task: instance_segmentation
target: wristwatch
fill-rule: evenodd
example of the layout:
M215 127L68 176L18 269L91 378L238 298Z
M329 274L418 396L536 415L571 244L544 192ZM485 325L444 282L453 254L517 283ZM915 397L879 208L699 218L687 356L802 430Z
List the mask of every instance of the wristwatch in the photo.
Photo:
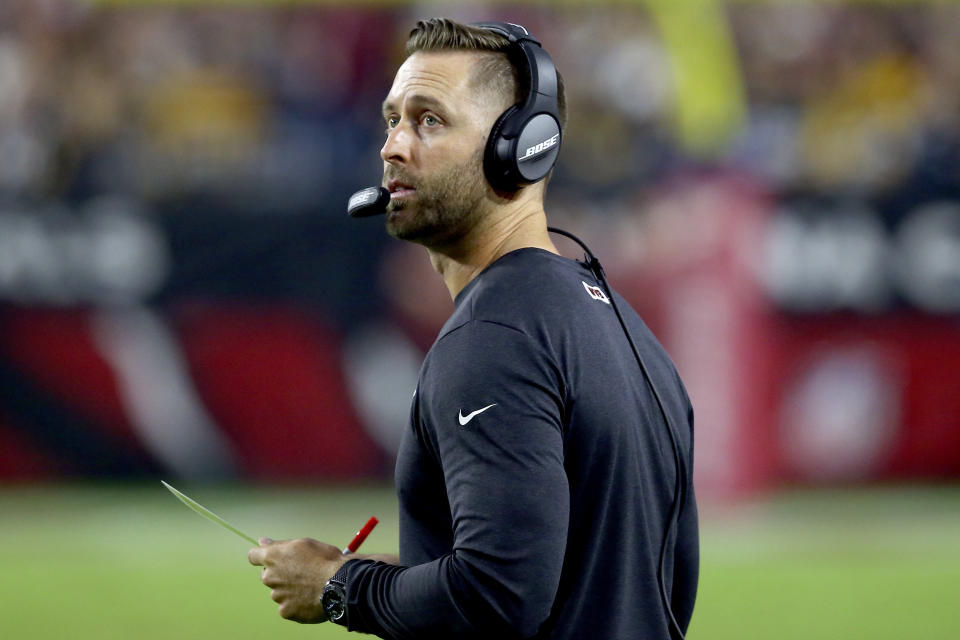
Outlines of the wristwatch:
M346 626L346 598L345 583L347 576L347 572L344 564L325 585L322 594L322 607L329 620L342 625Z

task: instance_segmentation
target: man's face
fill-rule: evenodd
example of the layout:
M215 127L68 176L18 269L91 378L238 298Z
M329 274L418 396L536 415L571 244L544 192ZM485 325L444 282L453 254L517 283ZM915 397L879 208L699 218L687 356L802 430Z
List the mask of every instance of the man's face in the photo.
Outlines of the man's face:
M387 232L396 237L419 242L428 246L441 246L462 237L483 215L489 188L483 174L482 161L486 138L495 119L505 107L489 93L470 86L472 68L479 54L463 51L418 52L410 56L399 69L382 109L388 136L380 154L384 162L383 185L392 193L386 220Z

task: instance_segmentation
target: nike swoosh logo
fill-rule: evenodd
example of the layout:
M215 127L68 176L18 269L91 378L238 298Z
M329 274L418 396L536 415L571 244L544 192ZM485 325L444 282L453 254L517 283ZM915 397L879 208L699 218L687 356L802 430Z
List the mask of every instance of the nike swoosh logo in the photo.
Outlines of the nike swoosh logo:
M472 412L465 416L462 414L462 410L459 411L458 416L459 424L463 426L467 425L474 417L496 405L496 402L487 406Z

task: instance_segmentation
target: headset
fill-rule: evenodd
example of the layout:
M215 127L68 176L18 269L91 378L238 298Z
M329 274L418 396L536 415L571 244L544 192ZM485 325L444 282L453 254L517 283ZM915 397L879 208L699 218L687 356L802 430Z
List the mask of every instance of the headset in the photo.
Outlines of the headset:
M512 46L506 55L518 71L524 100L510 107L500 115L492 127L484 152L484 173L489 183L497 190L511 192L545 178L556 163L562 138L558 100L558 77L552 58L526 28L512 23L480 22L469 25L497 33L507 38ZM679 446L678 433L665 407L662 397L651 376L630 333L599 261L585 244L572 233L549 226L548 231L570 238L584 250L587 265L605 291L645 380L649 386L667 426L675 465L675 486L660 552L657 578L661 601L665 611L672 640L684 640L684 634L673 612L665 580L667 550L679 519L679 512L687 492L687 474ZM383 214L390 200L390 193L384 187L368 187L357 192L349 199L347 209L351 217L362 217Z

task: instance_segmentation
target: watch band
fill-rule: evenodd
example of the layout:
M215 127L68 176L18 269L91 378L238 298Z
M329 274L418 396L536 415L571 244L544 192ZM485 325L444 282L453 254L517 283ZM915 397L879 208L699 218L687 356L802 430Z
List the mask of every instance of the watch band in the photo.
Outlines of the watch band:
M347 569L347 563L344 563L331 578L329 582L338 582L344 587L346 583L346 579L350 573Z

